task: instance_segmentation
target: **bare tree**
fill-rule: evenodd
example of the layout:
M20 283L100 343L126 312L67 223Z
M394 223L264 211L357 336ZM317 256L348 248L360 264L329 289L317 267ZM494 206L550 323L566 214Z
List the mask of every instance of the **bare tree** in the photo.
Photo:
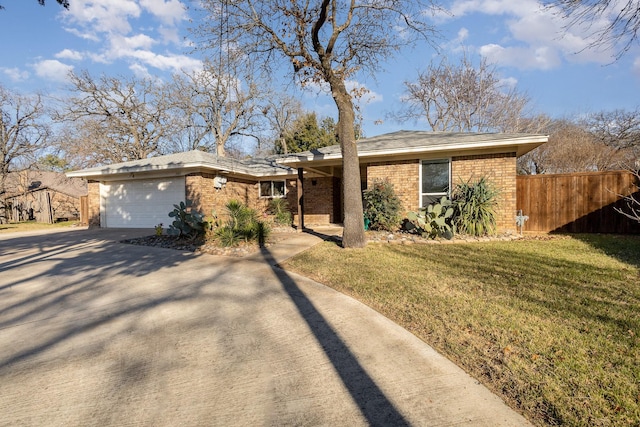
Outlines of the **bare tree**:
M6 220L6 206L5 202L7 178L12 167L17 161L27 162L31 160L40 149L44 147L50 134L49 126L45 123L46 113L42 99L40 95L26 96L11 92L0 86L0 223Z
M619 1L607 0L592 0L588 1L574 0L553 0L546 3L548 7L552 8L560 12L567 21L567 28L576 27L586 27L591 30L592 42L589 47L594 48L612 48L617 51L616 58L621 58L637 41L640 28L640 3L636 0L623 0Z
M174 76L171 97L174 107L185 122L183 129L182 148L212 151L221 156L225 156L225 147L231 140L244 137L257 138L256 131L262 112L261 102L267 92L264 87L256 82L256 74L245 68L241 70L239 64L227 55L224 60L217 63L205 62L203 69Z
M280 93L268 98L264 107L263 113L273 133L271 136L273 143L273 150L277 151L279 146L283 154L288 154L289 151L287 145L285 135L292 130L293 126L303 113L303 108L301 102L297 99L283 93Z
M640 157L640 107L630 111L619 109L611 111L603 111L590 114L584 121L584 126L600 141L606 145L613 148L618 151L622 151L626 150L636 157Z
M56 120L67 124L66 137L62 140L64 152L76 159L75 163L87 166L120 162L147 158L162 152L162 144L171 139L176 127L171 113L165 88L162 84L148 79L125 78L102 76L95 80L87 71L78 74L70 73L72 95L65 102L64 112L55 115Z
M529 98L501 79L493 65L489 64L485 58L481 59L478 67L474 66L466 53L458 64L451 64L445 57L438 63L432 62L425 71L418 74L417 81L405 81L405 105L401 111L393 115L397 120L404 121L411 119L425 119L433 131L486 132L490 131L511 132L523 127L523 122L529 103Z
M630 171L635 175L636 179L636 183L635 187L637 191L628 195L623 197L623 199L626 203L626 209L613 208L618 212L627 217L640 223L640 163L636 163L634 168L630 168Z
M620 168L620 164L623 159L622 152L604 143L581 121L575 120L562 119L551 122L545 131L550 135L548 142L523 156L518 159L518 171L522 174L565 173L592 171L614 170Z
M56 0L58 4L59 4L65 8L66 9L68 9L70 4L69 1L70 0ZM45 0L37 0L40 5L44 6L45 4ZM5 8L4 7L4 6L0 5L0 10Z
M416 35L429 39L434 30L426 22L426 10L432 7L431 3L418 0L391 0L358 2L354 0L276 0L272 1L242 0L226 1L204 0L200 2L209 15L196 33L203 38L205 48L214 49L232 46L254 59L260 57L266 68L278 63L277 56L291 63L295 75L303 84L327 82L338 111L337 131L341 147L343 170L344 224L343 243L344 247L363 247L365 243L359 162L354 130L355 114L352 96L344 81L360 70L375 70L382 61L400 48L416 40Z

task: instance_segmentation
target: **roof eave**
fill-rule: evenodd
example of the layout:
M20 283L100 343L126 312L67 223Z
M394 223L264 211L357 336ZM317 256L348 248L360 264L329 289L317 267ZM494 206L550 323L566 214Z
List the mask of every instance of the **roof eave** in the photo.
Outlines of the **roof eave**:
M359 152L359 158L364 159L372 157L382 157L386 156L391 157L404 156L414 154L425 154L443 152L464 151L490 149L515 147L518 157L527 152L548 141L548 136L541 135L536 137L510 138L502 140L491 140L480 143L476 143L436 144L427 146L407 147L379 150L363 150ZM324 155L311 155L307 156L293 155L275 160L277 163L287 165L296 165L313 162L339 160L343 159L341 153L331 153Z

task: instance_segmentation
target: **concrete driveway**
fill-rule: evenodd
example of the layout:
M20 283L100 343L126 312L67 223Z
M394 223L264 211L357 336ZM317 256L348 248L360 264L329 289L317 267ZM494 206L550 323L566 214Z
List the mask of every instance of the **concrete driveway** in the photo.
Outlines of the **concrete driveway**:
M260 254L242 260L117 243L126 235L149 234L145 231L84 230L42 235L0 236L0 425L75 426L343 425L508 426L528 425L525 420L505 406L503 402L407 331L356 301L319 284L271 266L277 261L320 241L317 237L300 233Z

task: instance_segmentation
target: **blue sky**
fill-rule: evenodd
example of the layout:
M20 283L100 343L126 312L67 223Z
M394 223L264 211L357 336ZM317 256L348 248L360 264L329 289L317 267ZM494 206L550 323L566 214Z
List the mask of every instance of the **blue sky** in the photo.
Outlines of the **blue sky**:
M184 7L193 4L194 0L115 0L105 1L71 0L71 7L67 12L53 0L48 0L45 7L39 6L36 0L0 0L5 9L0 12L0 39L3 45L0 60L0 84L25 94L38 90L54 95L64 90L67 71L87 70L93 74L151 76L165 78L172 72L200 67L200 58L189 53L189 10ZM621 59L614 62L614 50L582 50L589 44L588 29L574 28L566 33L562 21L535 0L454 0L440 3L449 12L437 14L432 21L440 32L440 52L455 63L463 46L476 60L482 56L496 65L501 77L529 95L535 111L557 117L570 117L596 111L620 108L632 109L639 105L640 83L640 50L637 45ZM404 80L415 80L418 71L423 70L438 53L426 44L400 53L374 77L360 76L350 84L367 87L369 94L361 106L365 136L372 136L401 129L427 129L424 123L398 123L386 118L387 112L399 109ZM328 96L299 92L305 106L323 116L336 114L333 102ZM607 22L595 22L595 28Z

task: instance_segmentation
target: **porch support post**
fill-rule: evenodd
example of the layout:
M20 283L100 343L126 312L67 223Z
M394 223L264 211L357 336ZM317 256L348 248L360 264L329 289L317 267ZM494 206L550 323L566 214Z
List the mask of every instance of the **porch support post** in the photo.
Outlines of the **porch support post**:
M298 213L298 232L302 232L304 228L304 200L303 177L303 168L298 168L297 181L297 191Z

